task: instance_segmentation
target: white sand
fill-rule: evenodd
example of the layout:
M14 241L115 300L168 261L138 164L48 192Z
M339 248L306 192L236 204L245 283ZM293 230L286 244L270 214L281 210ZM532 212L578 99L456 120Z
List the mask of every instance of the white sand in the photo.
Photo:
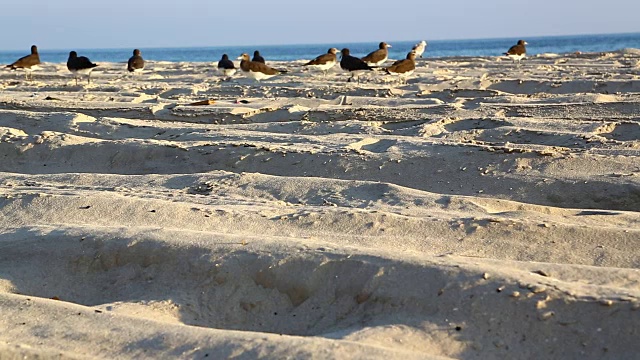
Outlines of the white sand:
M504 58L449 58L422 60L407 85L396 85L393 78L376 72L360 84L348 84L337 66L328 76L300 70L301 61L269 64L290 72L258 84L239 73L229 82L223 82L212 64L148 62L145 74L126 77L124 64L101 64L92 75L93 84L77 86L63 64L45 64L32 83L24 81L21 73L0 72L0 358L75 359L192 358L463 359L634 358L640 349L640 53L627 50L607 54L542 55L525 60L519 68ZM189 107L188 103L215 98L214 105Z

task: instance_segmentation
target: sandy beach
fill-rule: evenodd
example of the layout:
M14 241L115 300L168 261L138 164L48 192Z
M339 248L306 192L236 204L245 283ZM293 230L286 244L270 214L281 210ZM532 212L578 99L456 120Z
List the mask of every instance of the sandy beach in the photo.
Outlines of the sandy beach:
M416 72L403 84L377 70L356 83L346 83L348 75L335 66L326 77L300 67L307 60L267 63L289 72L258 83L239 72L225 82L212 63L149 62L143 75L127 75L124 63L99 63L89 84L83 79L77 85L63 63L44 63L29 82L21 72L0 70L0 359L65 359L227 359L623 359L638 358L640 348L640 50L629 49L605 53L531 55L519 67L504 57L418 59ZM210 99L212 105L188 105Z

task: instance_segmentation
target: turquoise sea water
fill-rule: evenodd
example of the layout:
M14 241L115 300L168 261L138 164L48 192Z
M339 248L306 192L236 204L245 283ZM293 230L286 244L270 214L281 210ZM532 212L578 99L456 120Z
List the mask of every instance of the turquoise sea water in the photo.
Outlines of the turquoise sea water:
M335 43L306 45L302 44L295 45L227 46L184 48L141 48L143 57L148 60L177 62L184 61L207 62L217 62L224 52L234 59L244 52L251 53L258 49L267 61L311 59L325 52L331 47L343 48L348 46L353 56L363 56L377 48L379 41L367 43ZM547 53L598 52L613 51L625 48L640 48L640 32L631 34L610 34L544 37L523 37L530 44L526 47L528 55ZM459 40L431 40L425 38L428 44L424 57L477 56L498 56L517 42L517 38ZM133 49L77 49L51 50L39 47L41 62L66 62L70 50L77 50L80 55L89 57L93 62L126 62L131 55ZM391 44L390 58L395 59L404 58L413 45L421 39L397 42L381 39ZM0 64L8 64L29 53L30 44L25 44L25 51L0 51Z

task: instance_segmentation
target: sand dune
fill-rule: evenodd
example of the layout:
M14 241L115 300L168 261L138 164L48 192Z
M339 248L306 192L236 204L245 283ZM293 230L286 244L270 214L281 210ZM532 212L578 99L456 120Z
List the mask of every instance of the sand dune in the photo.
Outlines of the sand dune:
M627 50L610 53L567 55L544 54L526 59L520 67L503 58L444 58L419 60L415 74L403 85L377 71L354 85L336 67L327 77L300 69L303 61L270 63L289 72L258 84L240 74L224 82L212 64L148 62L144 75L127 76L124 64L102 63L92 75L93 83L76 85L64 64L44 64L32 81L24 81L20 72L0 71L0 346L0 358L243 358L439 359L444 358L631 358L637 356L640 302L640 53ZM214 98L213 105L195 106L188 104Z

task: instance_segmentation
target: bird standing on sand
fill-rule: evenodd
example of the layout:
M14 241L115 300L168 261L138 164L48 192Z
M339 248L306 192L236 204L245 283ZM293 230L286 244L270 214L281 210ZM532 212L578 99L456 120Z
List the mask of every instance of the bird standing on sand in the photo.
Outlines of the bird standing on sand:
M362 60L356 57L350 55L350 51L347 47L341 50L341 58L340 65L342 69L351 73L351 76L348 80L349 83L355 76L359 81L359 75L366 71L370 71L375 70Z
M519 40L517 44L509 48L509 50L505 53L503 53L514 61L518 61L518 65L519 64L521 59L523 59L526 55L526 50L525 45L529 45L528 44L527 42L523 40Z
M387 48L392 46L382 41L379 45L379 49L374 51L370 53L366 56L361 59L370 66L379 66L386 62L388 58L388 52Z
M228 77L229 78L235 74L237 69L236 69L234 64L229 58L227 54L223 54L221 59L218 63L217 67L218 71L219 72L223 75Z
M78 83L78 75L88 75L88 83L90 83L90 75L92 70L98 65L93 63L86 57L82 56L78 57L76 51L71 51L67 63L67 67L70 72L74 75L76 82L76 86Z
M241 60L240 68L246 76L254 79L257 81L270 78L282 73L286 71L274 69L260 62L252 61L247 53L243 53L237 60Z
M265 64L265 59L261 56L259 51L255 49L253 57L250 61L262 63Z
M321 70L326 77L328 70L335 66L337 62L337 58L336 53L337 55L338 49L336 48L330 48L326 54L323 54L308 62L302 65L314 69Z
M422 56L424 52L426 49L427 44L426 41L422 40L422 41L416 44L412 47L412 51L414 51L416 55L416 57L422 58Z
M36 70L40 67L37 66L41 63L36 45L31 45L31 54L26 56L22 57L13 63L5 67L13 70L18 69L23 69L25 72L25 79L29 79L29 78L33 79L32 71Z
M128 61L127 71L134 73L139 73L143 71L145 65L144 60L141 55L141 51L138 49L134 49L133 51L133 55Z
M414 50L410 51L405 59L396 61L390 66L385 69L386 72L391 75L398 75L401 82L406 82L407 77L411 75L415 70L415 62L416 54Z

